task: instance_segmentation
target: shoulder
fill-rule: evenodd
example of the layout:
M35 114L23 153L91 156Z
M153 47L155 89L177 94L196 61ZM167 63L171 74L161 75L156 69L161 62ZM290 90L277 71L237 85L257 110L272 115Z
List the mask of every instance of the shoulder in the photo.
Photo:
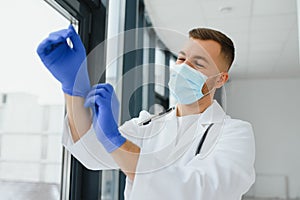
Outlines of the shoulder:
M138 130L142 127L138 124L141 122L148 119L153 115L148 112L144 110L142 110L139 114L139 116L131 119L123 123L119 128L120 131L127 134L137 134Z
M125 122L124 123L120 128L123 127L139 127L139 123L143 121L148 119L154 115L152 114L151 114L147 111L144 110L140 111L140 112L138 117L135 117Z
M235 160L239 160L244 162L248 161L248 165L254 162L255 152L255 143L253 130L252 125L248 122L241 120L237 119L233 119L229 117L226 117L222 125L221 130L221 135L217 146L218 152L224 155L227 155L223 157L229 157Z
M252 126L249 122L237 119L233 119L228 116L225 117L227 118L225 118L221 128L222 138L227 141L230 142L237 142L241 143L245 142L250 143L254 143L254 135Z
M127 121L122 125L119 128L119 130L123 136L140 147L142 146L143 133L142 126L139 125L140 122L145 120L152 116L151 114L144 110L140 112L139 116Z
M238 119L232 119L231 117L227 116L226 116L222 125L223 127L223 131L228 135L237 135L241 134L250 136L253 135L253 130L252 126L249 122Z

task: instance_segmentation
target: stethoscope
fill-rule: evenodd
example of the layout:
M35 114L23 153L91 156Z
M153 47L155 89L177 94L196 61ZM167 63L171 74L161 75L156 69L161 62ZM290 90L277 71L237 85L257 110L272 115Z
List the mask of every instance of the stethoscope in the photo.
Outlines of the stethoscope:
M172 107L160 113L150 117L150 118L147 119L142 121L143 122L138 123L139 126L143 126L148 124L153 121L161 118L169 113L174 110L175 110L175 106L173 107ZM207 135L209 131L213 125L213 123L211 123L205 131L200 141L196 151L195 154L195 156L199 154L200 152Z
M173 110L175 110L175 106L173 107L172 107L160 113L150 117L150 118L147 119L137 124L140 126L146 125L150 123L150 122L158 119L161 118L169 113Z

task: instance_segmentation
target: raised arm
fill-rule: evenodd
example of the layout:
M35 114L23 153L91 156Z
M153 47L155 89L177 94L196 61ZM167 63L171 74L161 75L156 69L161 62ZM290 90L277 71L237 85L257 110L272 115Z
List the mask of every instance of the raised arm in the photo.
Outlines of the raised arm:
M66 107L67 111L67 115L71 133L73 141L75 142L79 140L90 128L92 123L92 116L90 110L90 109L83 107L85 99L81 97L73 96L71 96L67 94L65 94Z
M65 93L65 97L67 110L67 115L73 140L75 142L81 138L84 134L90 128L92 120L91 119L91 114L88 108L84 108L84 99L89 91L90 87L90 81L88 75L86 57L86 52L78 34L77 34L72 25L67 28L56 32L50 33L48 37L40 43L37 49L37 53L45 66L49 71L62 85L62 89ZM66 43L69 38L72 44Z
M120 134L116 120L118 111L118 104L110 100L118 100L112 97L114 94L113 89L110 85L104 84L98 88L97 87L88 94L91 88L87 70L86 53L79 36L71 25L66 29L51 33L38 47L37 52L45 66L56 79L62 84L62 88L65 94L68 120L73 141L76 142L88 131L93 120L95 133L98 139L102 144L106 150L111 155L122 170L128 175L131 180L134 178L136 165L139 154L139 147L127 140ZM68 37L72 43L70 46L67 42ZM89 107L94 111L92 121L92 114ZM78 152L78 159L83 152ZM87 105L84 107L85 100ZM101 157L106 156L101 154Z

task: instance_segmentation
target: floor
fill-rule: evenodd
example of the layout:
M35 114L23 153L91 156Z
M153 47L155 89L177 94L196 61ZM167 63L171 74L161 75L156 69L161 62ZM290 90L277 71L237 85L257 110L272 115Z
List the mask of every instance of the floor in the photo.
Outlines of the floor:
M40 183L20 182L4 181L0 181L0 194L1 200L59 200L60 196L60 186L57 184ZM254 198L244 197L243 200L287 200L287 199L271 198ZM300 199L289 199L290 200L300 200Z
M5 181L0 181L0 194L1 200L59 200L60 197L59 192L60 190L60 186L56 184L40 183L17 182Z
M254 198L244 197L243 200L300 200L300 199L288 199L274 198Z

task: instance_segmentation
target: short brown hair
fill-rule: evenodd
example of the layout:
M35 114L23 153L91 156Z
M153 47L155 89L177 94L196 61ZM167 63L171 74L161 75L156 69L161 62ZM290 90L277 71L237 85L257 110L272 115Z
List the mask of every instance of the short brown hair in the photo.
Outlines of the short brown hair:
M228 65L228 70L229 70L233 62L235 55L235 50L234 45L231 39L229 38L224 34L219 31L213 30L214 29L202 28L196 28L189 31L189 37L191 37L195 39L206 40L212 40L220 44L221 46L221 53L223 56L225 60Z

